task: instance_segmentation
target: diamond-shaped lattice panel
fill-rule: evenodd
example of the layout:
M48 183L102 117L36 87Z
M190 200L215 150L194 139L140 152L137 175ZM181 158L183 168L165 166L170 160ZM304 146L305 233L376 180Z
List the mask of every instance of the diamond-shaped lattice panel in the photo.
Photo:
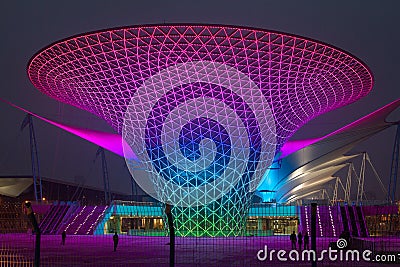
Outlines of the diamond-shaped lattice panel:
M214 25L154 25L152 26L128 27L84 34L55 43L33 57L28 68L29 78L38 89L49 96L93 113L108 122L118 133L122 134L140 160L140 165L148 171L142 176L134 176L145 191L162 201L175 204L178 231L182 235L230 235L239 233L251 193L262 178L276 153L290 136L306 122L319 115L353 102L367 94L372 89L373 79L367 67L356 58L334 47L301 37L266 30ZM138 164L127 161L131 169Z
M240 182L244 185L247 191L253 192L265 174L275 155L276 145L276 136L274 119L268 103L255 83L236 69L220 63L205 61L195 61L171 66L148 79L137 91L126 111L124 120L123 137L135 152L141 164L148 172L141 175L135 175L135 163L127 158L128 166L139 185L148 193L163 202L167 202L177 206L196 206L208 204L220 198Z

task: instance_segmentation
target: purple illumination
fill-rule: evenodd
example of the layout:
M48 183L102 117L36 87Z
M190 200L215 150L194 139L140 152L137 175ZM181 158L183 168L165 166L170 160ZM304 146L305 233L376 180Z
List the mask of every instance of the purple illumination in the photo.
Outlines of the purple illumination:
M173 204L178 235L236 235L242 231L253 192L266 174L271 163L288 139L304 124L319 115L351 103L368 94L373 85L372 75L366 66L355 57L334 47L301 37L259 29L212 25L148 25L107 30L75 36L55 43L44 49L32 58L28 67L28 74L31 81L41 92L57 100L90 112L107 121L126 142L122 147L131 149L137 156L141 169L127 159L127 164L132 175L145 192L163 202ZM69 128L64 128L85 138L94 136ZM311 140L296 145L295 149L316 141ZM91 141L105 140L101 134Z
M156 25L148 26L120 28L81 35L58 42L43 50L31 59L28 69L29 78L40 91L57 100L88 111L107 121L120 134L122 130L124 112L135 93L145 80L169 66L192 61L210 61L225 64L236 69L245 74L260 88L270 106L275 118L277 139L277 151L296 130L314 117L353 102L364 96L371 90L373 83L372 75L364 64L349 54L331 46L301 37L258 29L210 25Z
M0 101L4 102L16 108L32 115L33 116L50 124L64 130L82 138L86 140L104 148L114 153L123 157L127 157L128 159L137 160L136 156L120 135L111 133L104 132L72 126L64 124L45 118L27 110L14 104L10 102L0 98Z
M361 118L343 127L324 136L318 138L301 140L295 140L286 142L281 149L281 153L280 158L283 158L301 149L318 142L341 133L349 133L353 131L362 131L366 128L374 127L378 128L383 125L390 125L390 122L385 121L389 115L400 106L400 99L397 99L381 108Z

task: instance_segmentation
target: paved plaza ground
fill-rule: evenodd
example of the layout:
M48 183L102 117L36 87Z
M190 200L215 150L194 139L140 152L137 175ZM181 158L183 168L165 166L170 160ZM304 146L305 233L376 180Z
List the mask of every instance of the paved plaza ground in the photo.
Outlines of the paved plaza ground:
M165 267L169 266L169 237L145 237L120 235L117 251L113 253L113 246L112 235L96 236L67 236L65 247L61 245L61 236L43 235L41 243L41 266L134 266ZM228 266L311 266L311 262L305 261L295 262L289 260L285 262L279 261L274 254L274 260L259 261L256 253L267 245L268 251L284 249L289 253L291 246L288 235L267 237L191 238L176 238L176 266L182 267L209 266L223 267ZM24 234L0 234L0 267L13 266L33 266L34 244L35 236ZM396 266L396 264L384 264L360 262L332 261L326 260L318 262L316 266ZM317 238L318 251L327 249L330 242L334 242L335 238ZM400 246L393 246L400 243L399 239L389 239L379 244L390 244L394 249L398 250Z

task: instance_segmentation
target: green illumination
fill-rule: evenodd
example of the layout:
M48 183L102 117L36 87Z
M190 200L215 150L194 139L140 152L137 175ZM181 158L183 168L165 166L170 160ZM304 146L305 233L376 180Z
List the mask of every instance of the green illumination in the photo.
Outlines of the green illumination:
M175 231L177 236L190 236L203 237L207 236L211 237L224 236L237 236L245 234L245 225L251 199L252 193L248 192L247 193L243 186L241 190L233 190L227 195L218 200L211 203L205 206L191 207L173 207L172 211L174 218Z

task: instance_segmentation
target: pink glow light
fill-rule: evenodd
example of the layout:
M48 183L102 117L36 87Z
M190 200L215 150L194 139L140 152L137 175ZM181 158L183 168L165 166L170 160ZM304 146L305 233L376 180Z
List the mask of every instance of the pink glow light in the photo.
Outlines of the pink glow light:
M39 119L57 127L71 133L106 149L120 156L124 157L123 145L126 145L126 153L125 157L129 159L137 160L137 157L123 139L121 135L94 130L71 126L64 124L45 118L27 110L14 104L10 102L0 98L0 101L4 102L10 105Z
M318 138L301 140L295 140L286 142L281 149L281 153L280 158L283 158L305 147L345 132L349 133L357 131L361 131L372 127L378 128L384 125L388 125L397 123L399 122L395 122L391 123L386 121L386 118L395 110L400 106L400 99L398 99L381 108L361 118L343 127L324 136Z
M302 37L259 29L214 25L150 25L112 29L79 35L54 43L34 56L28 66L28 75L35 87L45 94L59 101L72 105L90 112L105 120L120 134L122 130L123 116L128 105L136 90L145 80L169 66L192 61L212 61L222 63L235 68L247 75L258 85L270 106L276 122L277 150L305 123L319 115L351 103L368 94L373 85L373 77L366 65L353 56L335 47Z

